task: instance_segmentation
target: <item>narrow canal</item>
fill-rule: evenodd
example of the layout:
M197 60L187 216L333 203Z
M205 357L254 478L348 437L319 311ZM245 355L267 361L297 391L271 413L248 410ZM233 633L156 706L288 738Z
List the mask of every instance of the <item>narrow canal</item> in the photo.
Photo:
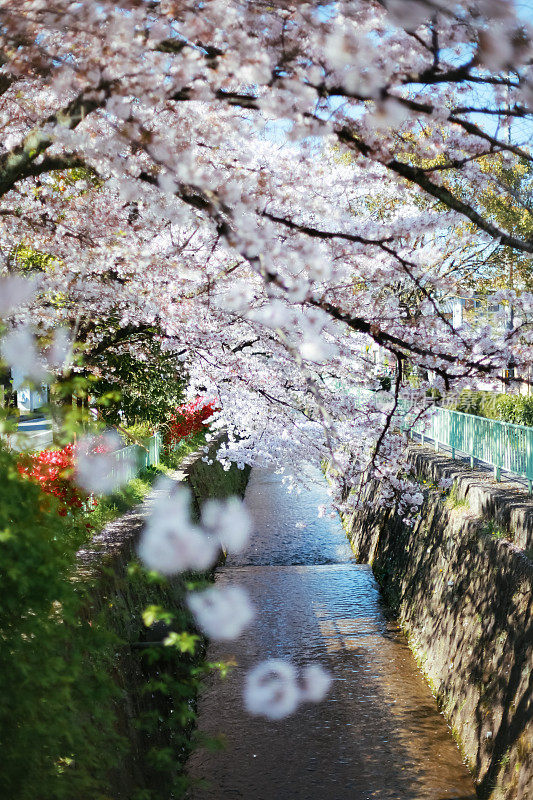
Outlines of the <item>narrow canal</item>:
M238 664L225 681L211 679L199 702L199 729L209 735L223 734L227 746L217 753L199 749L191 758L189 772L194 779L205 779L210 786L192 791L193 800L240 798L247 800L388 800L474 800L473 783L446 724L398 628L386 618L371 568L355 563L338 517L317 517L317 505L328 503L327 487L320 474L313 475L314 485L298 494L287 494L279 476L267 470L253 470L244 500L255 523L255 534L245 554L231 558L217 574L217 583L239 583L247 589L258 612L253 625L237 642L210 645L208 660L228 660ZM325 702L302 706L295 715L277 722L249 716L242 707L243 672L265 658L284 658L300 666L317 661L332 673L335 681Z

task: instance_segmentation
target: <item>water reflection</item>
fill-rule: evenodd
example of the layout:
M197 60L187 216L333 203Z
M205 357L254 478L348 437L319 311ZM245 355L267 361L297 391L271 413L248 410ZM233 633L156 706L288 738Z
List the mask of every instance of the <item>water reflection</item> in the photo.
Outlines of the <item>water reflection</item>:
M245 553L231 558L227 565L311 565L349 563L355 561L338 517L318 517L318 506L329 505L329 494L320 472L308 470L304 477L309 485L300 493L288 493L279 475L265 470L253 470L246 492L245 502L254 522L255 534Z
M338 518L317 518L317 505L328 502L325 483L317 476L318 483L299 495L287 495L278 476L262 471L253 471L245 500L255 520L255 536L249 551L238 558L232 558L216 578L221 584L239 582L247 588L258 611L254 627L235 643L211 645L208 658L234 660L238 665L222 686L218 680L210 681L200 703L200 729L209 734L224 733L227 745L221 753L196 752L191 760L190 773L196 778L206 778L212 786L192 792L193 799L244 798L248 800L365 800L376 797L380 800L474 800L472 782L448 730L400 632L385 618L380 603L379 591L369 567L355 564ZM336 676L332 691L324 703L302 707L294 716L276 723L250 717L242 710L242 673L255 663L267 657L288 658L299 666L317 660Z

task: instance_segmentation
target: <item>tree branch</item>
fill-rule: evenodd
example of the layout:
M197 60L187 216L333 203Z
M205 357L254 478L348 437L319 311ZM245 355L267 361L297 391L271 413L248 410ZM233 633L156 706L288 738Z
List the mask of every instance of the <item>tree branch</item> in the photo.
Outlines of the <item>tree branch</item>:
M36 170L35 162L41 154L47 150L54 142L53 128L57 125L61 125L71 130L75 129L87 115L104 105L114 86L113 82L101 81L97 87L84 90L65 107L51 115L42 122L39 127L30 132L19 145L0 155L0 196L5 195L19 181L31 175L40 174Z

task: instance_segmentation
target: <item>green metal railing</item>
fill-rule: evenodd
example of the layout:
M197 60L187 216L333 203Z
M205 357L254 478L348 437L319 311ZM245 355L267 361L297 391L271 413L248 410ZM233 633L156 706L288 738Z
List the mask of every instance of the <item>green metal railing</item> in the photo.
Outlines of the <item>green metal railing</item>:
M502 469L527 480L530 494L533 493L533 428L484 418L447 409L436 408L431 411L430 419L418 422L412 426L404 425L404 429L419 434L424 444L426 438L432 439L437 451L441 445L449 447L454 458L457 452L469 457L472 468L477 460L493 467L496 480L500 480Z
M419 420L412 418L416 413L416 407L409 411L407 401L402 398L397 409L398 426L411 436L415 434L420 435L423 445L426 439L432 440L437 451L441 446L449 448L454 459L456 454L468 457L472 468L477 460L493 468L496 480L500 481L502 470L527 480L530 494L533 494L533 427L525 426L488 419L473 415L438 407L431 409L428 418ZM391 398L362 388L350 389L351 394L361 403L371 403L384 413L391 409Z
M158 464L160 460L160 454L162 446L162 439L161 434L157 433L145 441L145 447L136 444L125 447L115 451L114 456L117 466L117 474L119 474L122 481L127 481L132 479L138 475L140 471L150 466L154 466Z

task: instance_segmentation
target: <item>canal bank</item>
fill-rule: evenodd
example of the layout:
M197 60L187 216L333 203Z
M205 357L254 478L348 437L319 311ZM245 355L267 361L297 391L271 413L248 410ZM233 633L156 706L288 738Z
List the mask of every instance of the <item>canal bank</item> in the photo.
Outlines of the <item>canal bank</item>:
M189 576L176 575L167 579L158 578L140 567L137 554L139 539L155 503L186 485L190 490L193 517L198 520L201 506L209 499L243 495L250 469L239 469L234 464L227 471L213 458L219 445L218 440L211 447L207 457L201 452L193 452L181 461L176 471L167 471L165 479L156 483L143 503L106 525L78 555L75 579L85 599L80 613L93 629L97 628L107 649L98 653L100 660L109 652L109 661L100 680L111 680L114 686L113 701L109 703L109 729L114 730L119 738L109 753L102 754L102 764L107 757L112 763L98 792L98 797L128 800L139 797L162 800L183 795L183 767L194 730L196 695L202 674L209 669L205 663L205 641L199 639L185 601ZM171 629L198 642L191 649L161 645ZM82 799L74 787L69 797ZM158 608L168 621L157 620Z
M210 678L199 704L199 730L203 735L224 737L225 749L215 752L198 749L189 761L189 776L208 785L194 789L189 796L195 800L242 798L258 800L366 800L373 797L382 800L474 800L473 783L446 724L398 626L386 616L377 584L368 565L356 564L338 516L318 517L317 506L328 504L327 488L319 472L307 476L312 483L299 494L287 494L278 474L253 469L244 500L254 520L254 535L246 553L230 559L217 573L217 584L241 584L247 589L258 612L252 628L233 644L211 643L207 658L236 664L225 682ZM295 715L277 722L249 716L242 707L243 676L250 667L267 658L285 658L299 666L318 662L333 674L334 682L326 701L301 707Z
M423 506L409 522L395 514L390 502L382 496L379 481L369 481L362 491L362 507L344 516L344 524L358 561L371 565L385 597L409 639L409 643L467 759L481 797L493 800L530 800L533 793L533 630L531 621L533 574L531 543L533 504L526 492L508 484L497 483L484 473L472 470L429 448L413 447L410 454L411 467L425 496ZM442 479L448 487L453 480L453 489L442 490Z

